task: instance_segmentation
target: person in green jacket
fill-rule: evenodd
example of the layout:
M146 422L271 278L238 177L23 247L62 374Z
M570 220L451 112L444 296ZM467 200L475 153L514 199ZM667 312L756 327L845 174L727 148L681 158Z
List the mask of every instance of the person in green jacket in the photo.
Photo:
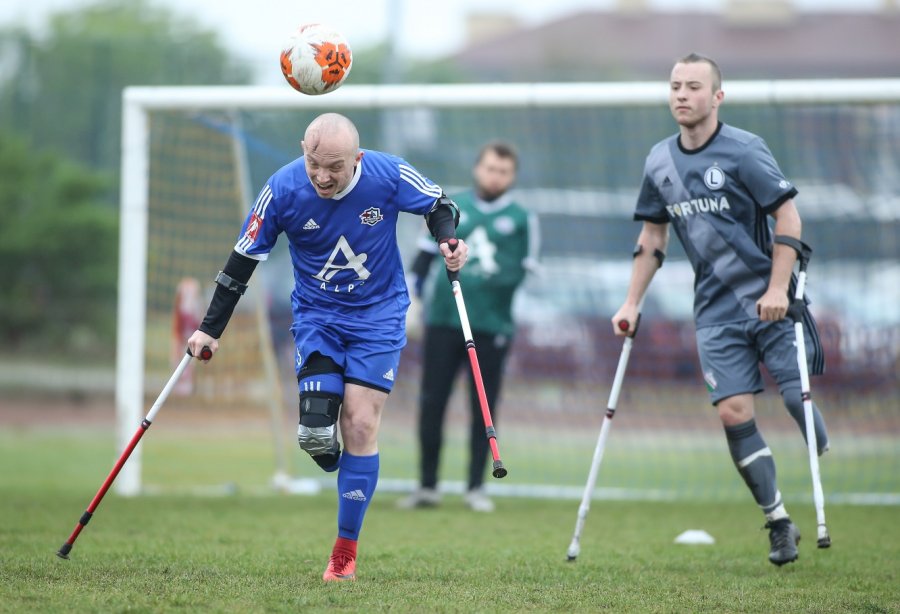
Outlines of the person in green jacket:
M529 271L535 267L539 240L537 218L507 194L517 177L518 155L512 144L492 140L481 148L473 170L474 189L452 196L461 211L457 234L469 247L468 264L460 273L460 283L465 292L466 304L488 404L495 422L505 365L515 330L512 312L513 296ZM397 503L402 508L433 507L441 502L437 487L439 459L443 440L444 417L455 379L462 367L468 373L471 414L467 492L463 500L473 511L492 512L494 505L484 492L483 483L489 450L482 414L467 358L467 352L455 300L441 266L431 266L438 249L436 243L424 236L412 268L414 292L425 301L425 322L422 377L419 408L420 488ZM426 289L425 282L430 273L431 280Z

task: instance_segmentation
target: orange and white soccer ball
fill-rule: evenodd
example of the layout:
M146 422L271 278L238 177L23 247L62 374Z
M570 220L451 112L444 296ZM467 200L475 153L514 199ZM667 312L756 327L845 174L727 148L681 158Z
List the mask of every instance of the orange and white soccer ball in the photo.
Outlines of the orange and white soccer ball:
M303 94L318 95L332 92L343 84L350 72L352 65L352 52L345 38L337 30L322 24L306 24L300 26L289 39L284 47L280 57L281 70L288 83L295 89Z

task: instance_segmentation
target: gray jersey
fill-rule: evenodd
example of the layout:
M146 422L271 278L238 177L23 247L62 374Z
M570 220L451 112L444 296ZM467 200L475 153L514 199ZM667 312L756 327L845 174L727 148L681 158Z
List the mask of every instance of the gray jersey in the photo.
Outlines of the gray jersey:
M720 123L716 133L703 147L692 151L682 149L677 134L656 144L647 157L634 219L660 223L671 223L683 246L695 273L694 314L697 328L758 318L756 302L767 289L771 271L772 234L768 224L768 215L798 192L785 178L764 141L754 134Z

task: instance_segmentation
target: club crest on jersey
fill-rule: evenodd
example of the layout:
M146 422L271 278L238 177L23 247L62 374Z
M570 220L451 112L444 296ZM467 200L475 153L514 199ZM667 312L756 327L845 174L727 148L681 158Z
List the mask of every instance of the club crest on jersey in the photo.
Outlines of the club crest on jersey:
M244 234L245 238L252 242L255 242L257 238L259 230L262 224L262 218L260 217L254 212L251 217Z
M376 207L370 207L361 213L359 217L362 223L371 226L373 226L383 220L383 216L380 209Z
M499 233L503 235L509 235L513 233L515 229L515 222L508 216L500 216L494 220L493 225L494 229Z
M704 174L704 184L711 190L719 190L725 185L725 174L718 166L714 165L706 170Z

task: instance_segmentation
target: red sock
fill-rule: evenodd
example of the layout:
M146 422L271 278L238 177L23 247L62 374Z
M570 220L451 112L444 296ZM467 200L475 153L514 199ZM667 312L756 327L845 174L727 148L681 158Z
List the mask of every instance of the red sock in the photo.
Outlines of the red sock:
M333 548L333 552L336 553L340 551L355 559L357 554L357 541L341 537L338 537Z

